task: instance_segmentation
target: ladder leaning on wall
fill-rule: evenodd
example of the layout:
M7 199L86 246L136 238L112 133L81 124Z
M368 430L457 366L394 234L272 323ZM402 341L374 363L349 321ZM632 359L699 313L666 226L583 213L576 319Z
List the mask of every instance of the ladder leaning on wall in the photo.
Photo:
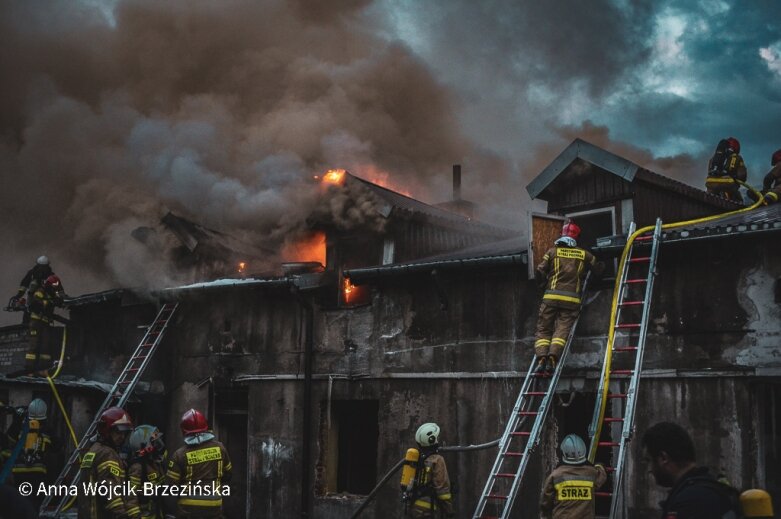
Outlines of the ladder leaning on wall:
M548 415L562 369L565 363L579 318L579 315L570 331L564 348L553 374L541 373L533 373L538 360L533 357L515 404L499 444L499 450L473 516L474 519L500 518L505 519L509 517L516 497L518 493L532 453L539 443L546 419ZM587 275L581 293L586 294L589 276Z
M80 477L80 463L81 457L92 445L98 422L102 412L111 407L124 407L156 351L177 308L179 303L165 303L160 309L154 321L147 329L145 334L103 402L96 412L93 420L78 445L73 451L54 484L58 485L78 485ZM72 504L73 498L67 495L58 497L58 503L53 505L53 495L48 495L42 503L39 514L40 518L56 518Z
M609 519L620 517L618 509L627 447L633 436L637 394L641 372L662 229L662 222L658 218L654 229L635 237L635 223L630 224L629 239L620 268L620 278L611 311L611 318L606 350L594 412L589 431L591 439L588 459L592 462L613 460L613 464L607 463L608 480L603 491L595 491L598 507L606 506L599 503L609 500ZM614 353L618 364L613 367Z

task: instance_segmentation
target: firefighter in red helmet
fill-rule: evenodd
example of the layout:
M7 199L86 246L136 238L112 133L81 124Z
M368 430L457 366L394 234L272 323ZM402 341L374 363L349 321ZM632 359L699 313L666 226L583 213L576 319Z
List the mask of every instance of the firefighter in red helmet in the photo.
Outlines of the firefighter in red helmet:
M175 505L170 500L165 507L170 510L176 509L176 517L193 518L213 518L218 519L222 517L223 494L224 485L230 482L232 471L231 461L224 445L216 439L203 414L199 410L191 409L183 414L180 425L185 445L178 449L169 459L165 482L171 485L200 485L200 489L188 495L177 497ZM216 488L216 492L203 490Z
M563 226L561 236L554 243L554 247L547 251L535 271L535 276L539 284L545 288L543 299L539 312L534 346L538 364L535 372L553 371L564 348L570 331L576 320L580 310L583 282L588 271L592 268L598 275L604 267L591 253L577 246L576 240L580 233L580 228L569 219Z
M110 407L101 414L97 426L97 438L81 461L81 481L86 484L115 487L123 485L126 480L126 467L118 451L125 443L133 428L133 423L128 413L120 407ZM136 506L130 506L126 497L121 492L110 500L96 492L91 495L80 492L78 499L78 519L135 519L141 517L141 510Z
M766 205L779 202L781 195L781 148L772 154L771 159L771 170L765 176L763 180L763 185L761 193L763 197L763 201ZM747 193L752 200L757 201L757 196L752 190Z
M737 181L745 182L747 177L747 170L743 159L740 154L740 143L735 137L729 137L720 141L708 165L708 175L706 179L706 188L708 193L741 203L743 199L740 193L740 185Z

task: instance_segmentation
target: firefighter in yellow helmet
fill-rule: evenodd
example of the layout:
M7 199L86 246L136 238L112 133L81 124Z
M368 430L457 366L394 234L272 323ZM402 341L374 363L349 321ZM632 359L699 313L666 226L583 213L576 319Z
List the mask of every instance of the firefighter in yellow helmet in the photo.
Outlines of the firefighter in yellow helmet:
M124 445L133 427L131 419L127 412L119 407L110 407L101 414L97 426L98 434L97 439L82 459L81 466L82 475L81 483L115 487L121 487L126 481L126 468L118 450ZM116 494L111 500L98 494L90 495L80 492L78 498L78 519L139 519L141 514L139 507L130 505L126 496Z
M587 462L585 442L577 435L571 434L564 438L560 446L562 454L562 464L553 470L544 483L540 504L541 516L545 519L595 519L595 497L594 492L605 483L607 476L605 469L600 465L593 465Z
M214 434L209 430L207 420L201 412L191 408L182 417L180 425L185 445L178 449L169 459L165 482L170 485L199 485L199 490L180 497L176 500L176 518L222 518L223 495L219 491L223 485L229 483L232 475L232 465L226 448L221 442L217 441ZM166 503L166 509L173 509L172 504ZM215 488L219 492L203 491Z
M583 285L587 272L592 268L598 275L604 267L590 252L578 247L576 239L579 235L581 229L573 222L567 222L562 229L562 236L554 242L554 247L547 251L535 271L535 276L538 282L545 290L539 312L534 347L538 363L536 372L553 371L564 348L571 329L577 318L580 310Z
M454 518L454 510L447 467L444 458L438 453L440 428L436 423L425 423L419 427L414 436L419 447L419 456L415 464L415 473L404 494L405 501L407 505L406 514L416 519L431 518Z

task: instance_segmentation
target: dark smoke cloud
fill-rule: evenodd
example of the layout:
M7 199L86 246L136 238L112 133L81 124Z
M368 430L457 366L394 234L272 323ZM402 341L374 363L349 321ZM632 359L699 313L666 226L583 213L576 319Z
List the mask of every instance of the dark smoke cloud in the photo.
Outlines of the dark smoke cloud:
M99 11L75 2L2 2L0 20L5 45L0 50L0 71L5 80L0 87L0 166L3 177L1 231L6 245L0 259L5 265L2 287L9 292L37 255L47 252L71 293L123 285L162 285L180 281L160 253L171 245L163 241L143 245L129 237L134 227L155 225L168 210L270 248L279 248L287 236L298 235L310 212L323 210L311 174L339 166L358 174L381 170L416 194L437 186L432 175L448 176L449 165L460 158L489 156L461 136L450 95L406 46L377 37L377 26L365 12L366 1L313 2L187 1L128 0L117 3L110 21ZM350 217L360 218L367 211L328 202L336 220L350 226ZM499 160L496 169L506 175L510 168Z

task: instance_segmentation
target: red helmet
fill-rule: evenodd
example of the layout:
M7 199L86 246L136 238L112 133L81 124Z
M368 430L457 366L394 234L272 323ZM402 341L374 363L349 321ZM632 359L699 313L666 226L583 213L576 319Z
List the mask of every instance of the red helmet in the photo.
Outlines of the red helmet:
M208 424L204 415L199 411L194 409L190 409L183 414L181 419L180 426L182 432L185 436L204 432L208 430Z
M132 421L128 413L123 409L119 407L110 407L101 414L97 425L97 429L100 436L105 438L109 436L110 433L113 429L124 432L128 432L132 431L133 427Z
M60 281L59 277L53 274L52 274L45 280L44 285L46 287L50 287L55 289L59 289L60 287Z
M727 141L728 148L732 150L736 153L740 153L740 145L739 141L735 138L734 137L730 137L726 139Z
M771 158L771 166L774 166L780 162L781 162L781 148L774 153L773 154Z
M569 220L562 226L561 237L571 237L577 239L581 231L580 227L570 220Z

